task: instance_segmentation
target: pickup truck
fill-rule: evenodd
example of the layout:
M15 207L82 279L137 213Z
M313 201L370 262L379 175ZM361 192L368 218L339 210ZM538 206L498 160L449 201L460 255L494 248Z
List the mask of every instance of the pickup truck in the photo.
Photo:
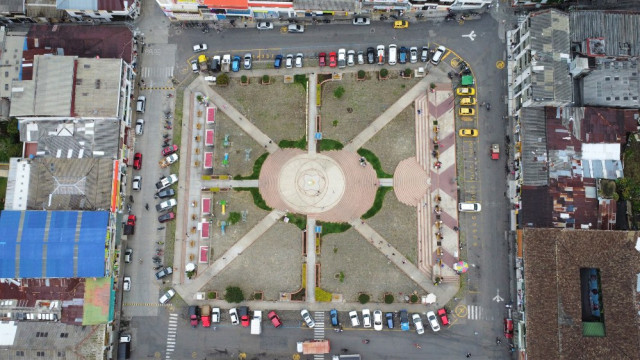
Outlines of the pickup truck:
M175 173L170 175L162 178L156 184L157 191L160 191L170 186L178 181L178 177Z
M346 66L346 50L343 48L342 48L338 50L338 67L341 68L345 68Z
M198 56L198 60L200 71L206 71L208 70L207 57L206 55L202 54Z
M254 310L253 312L253 316L251 320L251 334L254 335L260 335L261 333L261 328L262 312L259 310Z
M229 72L230 68L231 60L231 55L229 54L225 54L222 58L222 71L227 72Z
M171 274L172 274L173 270L172 267L166 267L157 272L156 273L155 275L158 280L163 278Z
M136 216L134 215L129 215L125 226L124 227L123 234L126 235L134 235L135 230Z

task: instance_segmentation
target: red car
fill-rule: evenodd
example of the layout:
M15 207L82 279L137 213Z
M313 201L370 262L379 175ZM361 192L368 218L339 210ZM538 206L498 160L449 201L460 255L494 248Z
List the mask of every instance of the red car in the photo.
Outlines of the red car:
M169 212L158 217L158 219L160 223L164 223L175 219L175 213L173 212Z
M134 158L133 168L137 170L139 170L141 169L142 155L141 153L135 153Z
M513 320L511 319L505 318L504 321L504 334L505 338L510 339L512 339L514 334L513 333Z
M438 310L438 315L443 325L447 325L449 324L449 320L447 314L447 312L445 308L442 308Z
M333 68L337 66L336 53L337 52L330 52L329 55L329 66Z
M325 52L321 52L319 55L319 66L322 67L326 66L326 54Z
M136 216L134 215L129 215L128 218L126 225L128 225L135 226L136 220Z
M162 150L162 156L167 156L172 154L178 151L178 145L177 145L174 144L167 147Z
M247 306L239 306L238 311L240 316L241 324L244 327L249 327L250 324L249 309Z
M268 317L269 319L272 323L275 328L278 328L282 326L282 323L279 317L275 312L276 311L272 311L268 313Z

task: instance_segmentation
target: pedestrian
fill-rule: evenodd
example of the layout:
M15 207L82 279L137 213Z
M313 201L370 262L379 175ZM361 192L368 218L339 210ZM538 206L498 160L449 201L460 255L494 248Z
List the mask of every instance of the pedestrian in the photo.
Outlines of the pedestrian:
M404 260L402 260L402 264L406 264L406 261Z
M395 256L395 253L392 253L393 256Z
M419 115L421 114L421 110L419 108L417 111L418 116Z
M470 358L471 357L471 353L467 353L466 356L466 358Z

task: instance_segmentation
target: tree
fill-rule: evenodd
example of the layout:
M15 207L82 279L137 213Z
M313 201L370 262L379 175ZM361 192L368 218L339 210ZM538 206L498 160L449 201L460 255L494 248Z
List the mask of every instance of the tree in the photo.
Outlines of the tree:
M384 298L384 302L387 304L392 304L394 301L394 296L391 294L385 294Z
M222 85L228 85L229 83L229 77L228 75L223 73L224 74L219 75L216 80L217 84Z
M230 212L229 215L228 220L231 226L239 222L241 218L241 214L237 212Z
M361 304L365 304L369 302L370 298L371 297L367 294L362 293L362 294L359 295L358 300Z
M359 70L357 74L359 80L360 79L364 79L366 74L364 70Z
M233 286L228 286L226 289L224 296L225 301L229 302L230 303L239 303L245 300L244 295L242 291L239 287Z
M7 134L13 137L16 137L16 140L19 140L18 119L14 117L11 117L7 123L6 126L6 130Z
M345 89L341 86L339 86L339 87L335 89L333 93L335 97L339 99L344 95L345 91Z
M410 77L412 72L413 71L409 68L408 68L404 70L404 76L406 77Z
M380 77L385 78L386 78L388 74L388 70L384 68L380 70Z
M243 83L247 83L247 81L248 79L246 75L242 75L241 78L241 82Z
M263 75L262 79L262 83L265 84L266 84L270 83L270 79L269 75L265 74L266 75Z

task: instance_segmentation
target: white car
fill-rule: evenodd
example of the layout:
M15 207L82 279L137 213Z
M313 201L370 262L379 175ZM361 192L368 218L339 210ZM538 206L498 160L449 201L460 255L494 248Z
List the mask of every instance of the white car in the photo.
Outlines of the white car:
M221 313L220 308L214 307L212 310L211 318L211 322L214 323L219 323L221 318Z
M380 65L384 65L385 63L385 49L384 45L378 45L377 48L377 54L378 64Z
M418 48L416 47L411 47L409 51L410 51L410 63L417 63L418 59Z
M439 46L431 59L432 64L437 65L438 65L443 56L446 51L446 48L443 46Z
M195 53L202 52L206 51L208 49L207 44L201 43L203 44L197 44L193 46L193 50Z
M350 66L354 66L355 64L355 56L356 54L354 50L349 50L347 53L347 65Z
M271 30L274 28L273 23L269 22L259 22L257 25L257 29L260 30Z
M304 25L290 24L289 26L288 24L287 31L290 33L303 33L304 31Z
M167 292L160 297L159 301L161 304L165 304L169 302L173 297L176 293L174 289L169 289Z
M429 311L426 315L430 325L433 331L436 332L440 330L440 326L437 319L435 314L433 311Z
M358 16L353 19L353 25L370 25L370 19L365 17L362 17Z
M247 53L244 55L244 59L243 66L245 70L250 70L252 67L252 55L251 53Z
M191 64L191 67L192 71L196 73L199 72L199 68L198 65L197 60L192 60L190 64Z
M301 311L301 315L306 324L309 328L311 328L315 327L315 323L308 310L304 309L302 310Z
M297 53L296 55L295 62L295 67L298 68L302 68L303 66L303 56L305 56L301 53Z
M139 175L135 175L132 182L132 189L136 191L140 191L141 189L141 176Z
M136 127L135 129L136 135L141 135L143 134L144 126L144 120L142 119L138 119L136 122Z
M123 290L126 291L130 291L131 289L131 277L126 276L124 277L123 286Z
M178 154L174 153L166 157L165 160L167 164L171 164L175 163L178 159Z
M416 313L415 312L412 316L412 318L414 325L416 329L417 334L421 335L422 334L424 333L424 328L421 319L420 315Z
M362 310L363 318L363 326L366 328L370 328L372 325L370 309L364 309Z
M349 312L349 319L350 317L352 327L356 327L360 325L360 323L357 312L356 310Z
M364 52L362 51L358 51L357 54L357 61L359 65L360 65L364 64Z
M343 48L342 48L338 50L338 66L339 68L343 68L346 67L346 50Z
M383 330L383 315L381 310L375 310L373 313L373 324L374 330L379 331Z
M236 308L231 308L229 311L230 320L233 326L234 325L239 325L239 319L238 315L237 310Z
M294 57L292 54L288 54L286 55L285 64L285 68L289 69L293 68L293 61Z
M172 198L171 199L164 201L157 205L156 206L157 211L164 211L169 209L177 205L177 203L176 199Z

